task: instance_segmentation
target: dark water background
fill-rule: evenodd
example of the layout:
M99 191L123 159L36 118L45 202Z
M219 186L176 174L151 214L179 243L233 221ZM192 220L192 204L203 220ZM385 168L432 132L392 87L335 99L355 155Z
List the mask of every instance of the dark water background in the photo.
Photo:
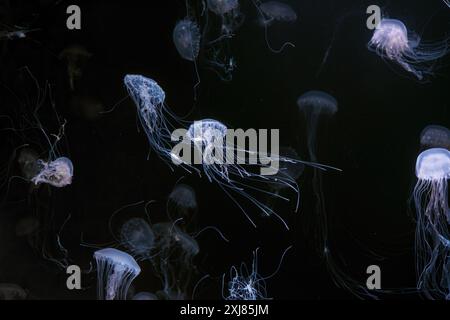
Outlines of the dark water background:
M380 5L388 16L402 20L409 28L419 31L425 26L424 39L444 38L449 30L450 10L439 1L372 1L286 0L298 14L298 22L273 27L268 31L272 44L278 47L285 41L293 41L297 46L280 54L271 54L265 43L263 30L256 25L256 11L251 1L242 1L242 10L247 19L231 43L238 67L231 82L224 83L208 70L200 69L201 83L197 105L190 119L214 118L233 128L280 128L282 145L294 147L302 157L307 158L305 123L297 108L296 97L309 90L323 90L333 95L339 101L339 112L327 122L320 123L318 157L320 161L343 169L343 173L329 173L324 176L324 191L330 222L330 249L345 272L365 284L367 265L376 264L382 268L382 288L414 287L415 283L414 258L414 223L408 212L408 199L415 181L414 166L419 149L419 133L428 124L450 125L449 58L442 60L432 83L421 84L397 73L365 47L372 34L366 27L365 7L372 4ZM90 121L78 115L69 105L74 94L98 99L108 110L127 95L121 79L130 72L154 78L166 91L168 105L179 114L186 114L193 107L193 86L196 80L193 65L180 58L172 42L172 27L187 13L183 1L81 1L82 31L67 31L65 8L73 2L32 1L10 0L12 10L9 16L2 15L9 25L32 21L32 26L42 30L30 34L30 38L16 41L3 41L0 62L2 86L26 88L33 93L33 85L19 77L26 65L41 85L46 81L52 83L57 112L67 120L64 153L72 159L76 170L73 184L65 189L53 191L51 203L55 231L71 215L60 236L72 262L88 270L94 249L80 247L82 233L86 242L102 244L113 240L108 228L110 215L122 206L144 200L157 200L150 210L152 222L164 221L166 198L183 172L173 172L153 154L148 158L148 144L136 118L136 108L128 98L112 112ZM243 261L251 263L252 251L259 246L259 272L264 275L271 274L279 264L281 254L288 246L293 245L276 276L267 281L269 296L279 299L351 298L352 296L334 285L322 261L318 258L306 227L314 221L314 200L311 185L312 171L308 169L299 181L302 193L301 211L294 213L289 205L279 203L277 207L292 229L288 232L276 219L260 219L254 207L247 208L259 227L254 229L239 210L219 188L193 176L186 176L185 181L197 190L199 209L196 229L211 225L217 226L232 241L226 244L213 233L204 233L198 238L201 254L196 261L200 277L207 272L218 279L205 281L197 292L197 298L221 298L221 277L230 267ZM24 203L10 204L3 207L0 219L0 282L16 283L27 289L32 297L41 299L58 298L69 299L96 298L95 273L83 277L84 291L69 292L65 286L66 274L38 256L24 239L15 237L14 229L18 219L32 209ZM70 44L80 44L93 54L86 64L75 93L69 90L66 63L58 58L59 53ZM142 263L143 272L134 284L137 291L155 291L160 288L148 264ZM327 63L318 78L316 74L337 25L336 38ZM11 111L17 101L3 88L0 108ZM121 213L117 224L131 216L145 216L143 208L138 206ZM13 187L13 198L25 198L29 187ZM44 121L52 118L48 108L41 112ZM374 259L369 250L385 258L380 261ZM394 295L390 298L418 298Z

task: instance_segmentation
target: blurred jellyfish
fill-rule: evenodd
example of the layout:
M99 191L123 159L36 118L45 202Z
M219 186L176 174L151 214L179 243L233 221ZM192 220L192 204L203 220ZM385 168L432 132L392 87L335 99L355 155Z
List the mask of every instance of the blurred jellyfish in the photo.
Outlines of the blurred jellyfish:
M427 148L442 148L450 150L450 130L445 127L437 125L431 125L424 128L420 136L420 143L422 147Z
M23 176L26 180L30 180L39 174L39 173L42 168L39 162L39 156L36 151L30 148L23 148L19 153L17 160L19 166Z
M448 284L450 280L450 274L448 268L448 264L450 257L450 232L449 228L450 220L450 212L448 204L448 188L447 181L450 177L450 151L440 148L433 148L423 152L418 156L416 164L416 175L418 179L417 183L414 189L413 196L416 208L416 265L418 276L418 280L417 287L429 298L434 299L445 298L449 297L450 291Z
M260 26L264 27L265 33L265 37L268 47L271 51L275 53L279 53L283 51L286 46L296 47L295 45L289 42L284 43L280 49L273 49L269 42L268 35L268 28L275 22L286 22L291 23L297 21L297 15L295 11L287 4L281 2L275 1L270 1L262 2L259 0L253 0L254 3L258 11L258 22Z
M148 223L144 219L140 218L133 218L124 223L120 232L121 243L127 248L132 255L138 259L149 259L151 256L151 252L154 248L154 244L155 236L153 231Z
M132 281L140 274L141 270L139 266L133 258L127 253L111 248L98 250L94 254L95 260L96 258L98 279L98 300L125 300L126 298L128 289Z
M15 284L5 283L1 283L0 286L0 300L23 300L27 299L28 293L21 287Z
M77 45L71 45L63 50L58 57L62 60L65 60L67 63L67 71L69 79L69 83L71 90L75 90L75 85L78 80L81 79L84 66L88 60L92 57L92 54L87 51L84 47Z
M70 159L65 157L61 157L49 162L38 160L38 165L40 169L39 173L31 179L32 183L38 185L44 183L52 186L58 188L66 187L72 183L73 171L73 165Z
M225 275L222 278L222 295L225 300L256 301L254 300L270 300L267 294L266 281L276 275L281 267L285 254L292 248L290 247L284 251L277 269L270 276L264 277L258 273L258 248L253 253L253 259L250 271L245 263L242 263L239 268L234 266L230 269L229 278L227 285L226 295L224 295Z
M168 198L167 205L167 211L170 218L174 221L181 219L183 224L188 224L192 220L198 209L196 194L193 188L185 184L179 184L174 187Z
M159 300L157 296L155 294L147 292L140 292L133 296L132 300Z
M433 75L433 69L437 60L445 56L450 50L450 43L448 39L437 42L426 42L422 40L420 36L408 30L402 21L394 19L382 19L376 28L372 37L368 45L369 50L374 52L384 59L396 63L408 72L413 74L419 81L424 80L429 76Z
M207 0L208 9L217 15L221 17L222 21L222 33L226 35L232 34L242 23L243 16L240 11L240 6L238 0Z
M196 22L189 19L183 19L177 23L174 29L173 34L173 40L176 48L181 57L186 60L194 62L197 58L199 53L200 47L200 38L201 40L200 30Z

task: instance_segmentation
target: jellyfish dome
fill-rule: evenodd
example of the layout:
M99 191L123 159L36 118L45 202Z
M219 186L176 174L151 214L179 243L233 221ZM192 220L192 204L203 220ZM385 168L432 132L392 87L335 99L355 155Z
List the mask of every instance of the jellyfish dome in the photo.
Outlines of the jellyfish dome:
M133 296L132 300L159 300L157 296L155 294L147 292L140 292Z
M331 115L335 114L338 110L338 102L334 97L327 93L320 91L309 91L298 98L297 103L300 110L306 113L322 114L327 115Z
M172 220L181 219L185 222L189 222L189 220L193 217L189 215L194 215L198 209L198 205L197 201L196 194L193 188L185 184L179 184L174 187L168 198L167 207L168 213Z
M208 8L213 12L218 15L223 15L229 12L238 8L239 6L239 1L237 0L207 0Z
M384 59L395 62L405 70L415 76L419 80L423 80L425 76L432 75L434 61L446 55L449 51L449 43L448 39L435 42L425 42L417 35L413 31L410 32L402 21L395 19L382 19L375 30L371 39L368 45L369 50L374 52Z
M450 151L440 148L434 148L425 151L420 154L417 160L416 165L416 174L419 179L424 180L435 180L450 179Z
M39 173L34 177L31 180L35 185L42 184L42 183L47 184L57 188L61 188L69 185L72 183L73 171L73 165L70 159L64 157L60 157L55 160L50 162L46 162L42 160L38 160L38 163L41 168Z
M445 127L437 125L431 125L424 128L420 136L420 140L421 146L431 148L444 148L450 151L450 130Z
M297 15L295 11L287 4L281 2L275 1L267 1L260 4L259 8L264 16L259 17L263 20L259 21L263 24L269 24L274 21L292 22L297 20Z
M132 256L122 251L111 248L106 248L95 252L94 255L97 265L98 283L98 298L101 300L126 300L127 292L131 283L140 273L141 269Z
M133 218L129 220L122 226L120 234L123 245L135 256L142 258L146 258L150 256L150 252L154 247L154 241L155 237L154 233L148 223L144 219L140 218Z
M177 50L181 57L189 61L195 61L198 56L200 48L200 38L201 40L200 30L196 22L189 19L183 19L177 23L174 29L173 34L173 40Z

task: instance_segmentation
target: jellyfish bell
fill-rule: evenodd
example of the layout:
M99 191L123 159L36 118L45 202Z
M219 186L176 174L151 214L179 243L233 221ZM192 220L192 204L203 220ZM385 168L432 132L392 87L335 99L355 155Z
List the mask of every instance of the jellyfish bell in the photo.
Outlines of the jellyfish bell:
M422 180L437 181L450 178L450 151L442 148L435 148L424 151L418 157L416 164L416 176Z
M6 283L0 283L0 300L23 300L27 299L28 294L27 293L23 288L16 284Z
M230 12L231 11L237 9L239 6L239 1L237 0L207 0L208 8L210 10L216 14L219 15L223 15Z
M96 251L94 255L97 264L98 284L98 299L103 300L126 300L127 292L132 281L140 274L141 270L139 266L132 256L122 251L111 248L107 248Z
M39 173L30 180L36 185L43 184L47 184L57 188L62 188L67 186L72 183L73 171L73 165L70 159L65 157L61 157L49 162L46 162L40 159L38 162L41 168Z
M450 150L450 130L445 127L437 125L430 125L423 129L420 135L420 143L422 147L431 148L442 148Z
M285 22L293 22L297 20L297 14L292 8L292 7L285 3L277 1L267 1L262 3L258 6L260 10L259 20L260 26L267 26L271 25L274 21Z
M157 296L158 295L152 294L154 293L144 292L140 292L133 296L132 300L159 300Z
M408 72L412 74L421 82L424 78L433 74L433 68L436 60L445 56L450 51L448 39L435 42L425 42L418 35L413 32L408 30L405 24L401 20L383 18L375 29L372 37L368 44L368 48L384 59L397 63L401 67Z
M17 162L24 178L30 181L34 177L38 175L38 173L42 170L42 166L39 162L39 157L38 153L34 150L30 148L21 149L17 158Z
M168 213L172 220L183 219L182 223L187 223L192 220L193 217L198 209L198 205L195 190L191 186L184 184L179 184L174 187L168 198L167 207Z
M121 242L129 251L133 256L141 258L146 258L150 257L151 252L154 247L155 236L153 231L148 223L144 219L140 218L133 218L125 222L122 227L120 233Z
M201 40L200 30L196 22L189 19L183 19L177 23L174 29L173 34L173 41L177 50L181 57L189 61L195 61L198 56L200 48L200 38Z

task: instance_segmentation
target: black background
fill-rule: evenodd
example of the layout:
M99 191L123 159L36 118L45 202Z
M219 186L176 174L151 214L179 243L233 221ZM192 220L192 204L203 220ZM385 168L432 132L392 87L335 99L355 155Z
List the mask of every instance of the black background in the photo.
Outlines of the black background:
M333 255L348 275L364 284L366 267L374 263L381 267L383 288L414 287L414 223L408 211L408 199L415 181L414 164L420 147L418 140L420 132L428 124L450 125L449 104L450 100L448 58L441 62L431 83L418 83L397 69L393 69L365 47L372 33L366 27L365 7L376 3L360 1L288 1L298 14L298 22L270 27L269 36L273 46L279 46L285 41L293 41L297 46L280 54L272 54L266 46L263 30L256 23L256 7L249 1L242 1L242 10L247 19L231 43L238 67L231 82L224 83L208 70L200 69L201 83L198 100L190 119L214 118L233 128L280 128L282 145L294 147L302 157L307 157L305 123L296 106L296 97L309 90L323 90L333 95L339 101L339 113L320 127L318 157L321 162L341 168L344 172L325 174L324 190L330 222L330 245ZM193 86L196 80L193 64L180 58L172 42L173 26L186 15L185 1L92 1L66 2L13 0L7 23L20 25L26 21L39 30L23 40L2 41L1 78L3 88L10 87L26 65L41 85L47 80L53 85L57 112L67 120L64 154L72 159L75 169L73 185L52 193L53 224L60 226L70 213L71 216L60 236L72 262L88 270L95 249L80 246L82 232L86 243L104 244L114 240L108 228L108 221L113 212L125 205L144 200L157 200L150 208L150 216L153 223L166 220L164 201L183 172L173 172L158 158L149 152L148 143L136 119L136 109L131 100L126 99L111 112L90 121L79 116L69 105L74 94L96 98L109 110L127 95L121 79L127 74L141 74L155 79L166 91L168 105L178 114L187 114L193 107ZM239 210L219 188L195 176L186 176L184 182L193 186L197 192L199 207L197 229L211 225L217 226L231 241L226 244L213 233L206 232L198 238L201 254L195 261L199 269L198 279L208 273L214 278L201 283L195 298L221 298L221 276L232 266L244 261L250 264L253 250L259 246L259 272L263 275L271 274L278 266L282 252L289 246L293 245L276 275L267 281L268 296L278 299L352 298L351 294L334 286L322 260L318 258L305 227L314 223L314 202L311 187L312 172L308 169L299 181L302 194L302 205L299 213L293 213L289 205L279 203L278 210L292 228L288 231L274 219L260 219L254 207L247 208L259 227L254 230ZM0 282L17 283L29 291L31 297L41 299L95 299L96 275L92 273L83 277L84 290L71 292L65 288L66 274L31 250L26 240L15 237L14 228L19 218L32 209L24 203L16 204L10 202L3 206L0 218ZM411 29L423 33L424 40L444 38L449 28L449 9L437 1L378 1L386 15L401 20ZM85 67L75 93L69 90L66 65L57 55L70 44L80 44L93 54ZM155 291L160 288L149 264L142 263L143 272L134 284L136 291ZM82 9L82 31L69 31L66 27L66 7L77 2ZM117 224L131 216L145 216L144 207L137 206L120 213ZM319 77L316 73L335 30L336 35L328 61ZM3 89L0 108L10 111L15 108L15 100ZM22 185L11 188L12 198L26 198L29 186ZM417 295L391 295L386 298L417 298ZM4 135L11 146L15 143L11 135ZM385 258L377 261L369 251Z

